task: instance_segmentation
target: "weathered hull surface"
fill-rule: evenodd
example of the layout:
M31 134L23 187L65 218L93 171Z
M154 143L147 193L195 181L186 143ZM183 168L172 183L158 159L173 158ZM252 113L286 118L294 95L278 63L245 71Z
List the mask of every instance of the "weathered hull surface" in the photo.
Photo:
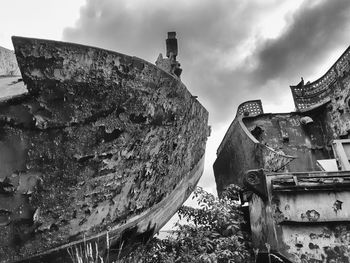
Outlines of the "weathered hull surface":
M205 144L208 133L207 121L208 113L178 79L143 60L106 50L69 43L14 37L13 41L19 66L29 93L18 98L8 100L0 104L1 133L0 164L0 262L23 260L27 262L61 262L68 256L67 247L84 242L95 242L102 247L106 246L107 235L111 247L123 238L126 244L136 238L147 238L159 230L169 219L186 199L202 174Z

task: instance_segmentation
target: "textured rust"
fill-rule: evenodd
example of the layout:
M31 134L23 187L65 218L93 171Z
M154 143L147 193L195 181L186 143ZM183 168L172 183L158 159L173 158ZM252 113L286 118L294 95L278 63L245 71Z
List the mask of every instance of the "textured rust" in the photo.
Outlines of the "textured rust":
M333 205L334 212L336 213L340 210L342 210L342 206L343 202L339 200L336 200Z
M319 220L320 216L320 215L316 210L312 209L313 210L307 210L305 214L303 213L301 214L301 218L304 219L306 218L308 221L314 222Z
M3 102L0 106L0 120L2 124L0 130L0 230L0 262L9 262L52 251L74 242L82 242L83 238L94 240L101 239L108 231L112 241L117 241L128 228L135 228L135 233L149 230L150 235L159 230L182 203L190 192L187 188L197 182L202 171L205 145L208 132L206 111L179 80L146 61L114 52L80 45L60 42L14 37L13 41L18 62L29 93L21 98Z

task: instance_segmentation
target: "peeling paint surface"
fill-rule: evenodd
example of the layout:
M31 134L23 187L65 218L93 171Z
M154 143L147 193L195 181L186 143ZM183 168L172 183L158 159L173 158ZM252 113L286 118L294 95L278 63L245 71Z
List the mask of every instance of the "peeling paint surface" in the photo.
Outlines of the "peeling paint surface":
M288 257L294 262L349 262L350 254L350 224L327 224L320 226L282 226L283 238L283 243L288 244L288 250L287 248Z
M350 212L349 208L350 194L350 53L350 46L328 71L316 81L304 84L303 79L297 86L291 86L296 112L286 113L264 114L259 100L254 101L260 106L248 108L244 113L244 108L238 109L236 117L229 128L217 151L217 158L214 164L214 171L219 195L224 188L234 182L242 187L242 181L247 175L265 173L265 180L260 177L262 184L251 182L242 194L244 200L249 202L250 219L254 249L262 254L270 252L293 262L349 262L350 234ZM328 166L319 166L318 160L331 162L335 164L330 172ZM252 105L249 101L240 105ZM266 262L262 256L259 262Z
M324 176L324 180L332 180L329 174L320 172L318 180L316 174L312 174L312 178L306 181L306 179L301 179L299 184L305 184L304 188L296 193L295 191L284 191L272 192L271 209L274 219L275 228L277 233L278 247L278 251L294 262L349 262L350 235L349 210L342 207L349 207L350 196L349 187L346 189L336 189L342 183L334 183L333 188L337 190L315 188L322 184L322 176ZM272 181L275 175L270 175L268 181ZM338 180L342 180L341 174L334 172L339 176ZM293 180L297 183L300 181L296 178ZM283 179L283 174L278 175ZM298 177L298 173L293 176ZM343 172L345 175L349 172Z
M322 190L313 180L309 180L309 185L294 191L287 188L275 188L274 181L279 181L291 175L290 173L265 173L266 179L266 190L268 193L268 199L263 199L254 192L249 200L250 225L251 225L253 247L261 253L268 253L267 243L273 253L288 259L292 262L349 262L350 234L349 211L345 208L350 199L349 187L331 191L327 189ZM333 172L339 178L350 175L348 171L344 172ZM304 173L292 173L295 182L297 183L298 179L294 177L304 176ZM328 179L331 176L326 173L318 172L319 179L323 176ZM308 177L317 178L316 173L310 173ZM336 189L335 183L332 189Z
M245 125L250 132L258 127L263 131L259 136L259 142L279 153L277 155L267 151L263 155L267 165L266 170L276 172L283 171L278 167L283 167L285 172L292 171L307 171L320 170L316 162L319 159L328 159L334 157L331 146L332 132L330 128L323 122L326 117L326 113L319 110L314 112L305 114L299 113L271 114L266 114L243 119ZM304 125L302 120L307 117L314 121ZM284 155L296 157L292 161L288 161L288 158L283 157Z
M344 191L339 192L323 191L314 192L312 191L306 192L301 192L296 195L292 192L286 193L282 192L272 199L272 206L282 214L283 221L306 222L325 221L331 220L334 221L346 221L350 216L350 211L347 209L340 209L338 204L338 209L333 205L341 203L344 208L350 206L350 192Z
M276 234L273 227L273 220L270 206L266 206L265 202L260 198L257 195L253 194L250 200L250 204L249 209L252 237L253 248L257 248L261 251L266 251L266 243L268 243L274 247L278 245L273 241L277 241Z
M0 262L9 262L45 252L69 243L97 236L111 228L115 230L115 241L122 236L120 230L126 224L131 228L139 223L138 231L157 231L169 218L161 213L175 213L174 208L179 207L185 199L182 195L173 204L171 209L158 211L158 221L153 221L151 212L153 207L165 200L172 201L174 189L189 194L185 185L193 175L192 170L197 170L195 184L202 173L202 168L196 168L203 158L208 129L207 123L208 113L179 80L149 63L140 59L105 50L68 43L21 38L13 38L15 50L24 81L30 94L0 104L0 145L0 210ZM145 224L151 224L145 229L135 218L143 218ZM8 208L9 201L16 204ZM182 189L175 188L182 182Z

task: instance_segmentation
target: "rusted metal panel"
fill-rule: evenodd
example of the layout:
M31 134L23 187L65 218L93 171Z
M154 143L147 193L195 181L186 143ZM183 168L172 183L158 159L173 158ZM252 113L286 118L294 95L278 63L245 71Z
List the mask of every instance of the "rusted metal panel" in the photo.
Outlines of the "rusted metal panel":
M266 244L269 244L274 250L277 246L277 240L278 242L277 234L274 227L274 222L271 211L271 207L265 204L267 203L257 195L253 193L250 200L249 205L249 210L252 239L253 247L261 252L267 252Z
M317 191L309 190L304 181L304 187L303 191L283 191L279 188L275 188L274 182L283 182L283 179L287 179L289 184L296 184L304 178L306 178L305 173L269 174L261 174L261 170L254 172L265 176L266 184L267 199L260 197L259 191L255 192L249 200L251 229L254 248L259 250L262 253L268 253L269 250L280 255L294 262L332 262L332 260L337 260L334 262L348 262L343 260L349 256L350 238L350 212L348 208L350 203L350 184L336 191L331 191L328 189L317 189ZM333 188L336 188L343 183L344 178L350 179L350 172L341 172L325 173L310 173L308 184L310 189L315 186L312 180L316 178L325 179L331 179L338 178L338 182L333 182ZM248 173L254 173L253 170ZM327 184L331 185L332 181Z
M278 250L293 262L298 262L302 263L307 262L340 262L342 263L349 262L350 250L350 222L343 223L332 224L299 226L293 225L287 225L283 226L281 232L283 233L281 237L281 243L286 244L286 247L282 250Z
M271 181L272 192L295 192L295 193L299 191L304 192L324 190L335 191L343 191L349 189L350 183L350 175L345 172L320 172L312 172L287 173L279 176L275 176Z
M349 262L349 235L350 212L349 208L350 196L350 171L349 160L350 152L348 143L350 135L350 49L349 47L332 67L319 79L314 82L304 84L303 80L296 86L291 87L297 112L288 113L266 114L253 109L252 114L243 114L245 102L238 109L237 116L231 125L218 149L214 170L216 181L221 183L218 189L219 194L230 183L240 183L244 175L244 169L264 169L266 179L262 179L261 170L247 172L245 182L249 189L245 193L248 198L250 207L250 218L254 248L262 253L272 252L285 260L295 262ZM319 162L324 164L331 162L333 171L339 168L344 172L334 172L320 171ZM244 158L244 156L252 156L255 149L251 146L253 142L257 147L255 158ZM252 139L244 141L248 147L242 145L242 137ZM279 172L278 174L266 174L272 171ZM235 157L241 153L242 158ZM262 257L260 263L267 259ZM226 176L221 176L224 170Z
M296 158L286 166L286 171L306 171L319 170L317 163L317 159L326 159L334 157L330 143L329 145L330 138L327 134L327 130L322 121L323 115L318 111L317 111L307 115L296 113L274 114L265 114L250 118L244 118L243 121L248 130L252 132L258 126L261 130L258 138L259 142L285 155L295 156ZM312 123L303 124L302 119L307 116L313 119ZM264 158L268 158L268 155L264 154ZM324 134L319 131L325 131Z
M316 192L308 191L296 193L288 192L278 192L278 194L274 194L271 203L275 212L276 218L279 218L277 223L286 222L311 222L344 221L349 220L350 216L350 211L346 208L350 207L350 192L342 191L343 192L320 191Z
M278 171L285 168L284 167L289 163L293 161L296 157L285 154L280 150L277 151L258 141L249 131L244 124L240 116L233 121L221 145L218 150L218 156L213 166L217 188L219 196L226 185L234 183L243 187L243 178L246 171L252 169L263 168L268 171Z
M232 123L224 139L223 147L218 149L218 157L213 166L214 170L217 190L219 194L223 191L224 187L232 183L239 185L243 185L243 176L246 170L259 168L263 165L261 152L261 148L258 146L257 142L253 137L249 137L246 132L242 128L240 119L235 119ZM238 176L231 176L235 174Z

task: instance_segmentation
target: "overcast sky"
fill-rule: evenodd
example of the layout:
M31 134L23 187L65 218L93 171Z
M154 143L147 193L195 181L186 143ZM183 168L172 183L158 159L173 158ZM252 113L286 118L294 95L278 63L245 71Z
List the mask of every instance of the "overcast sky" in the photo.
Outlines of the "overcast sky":
M212 167L216 150L236 112L237 106L247 100L262 99L265 112L286 112L294 109L289 85L297 84L301 78L312 81L324 74L350 43L350 0L287 0L171 0L52 0L1 0L0 33L0 46L13 49L10 40L10 35L19 35L68 41L101 47L140 57L154 63L160 52L165 53L165 40L168 31L176 31L179 45L179 60L183 68L182 79L188 88L209 111L212 134L208 141L205 172L199 184L209 191L216 193Z

